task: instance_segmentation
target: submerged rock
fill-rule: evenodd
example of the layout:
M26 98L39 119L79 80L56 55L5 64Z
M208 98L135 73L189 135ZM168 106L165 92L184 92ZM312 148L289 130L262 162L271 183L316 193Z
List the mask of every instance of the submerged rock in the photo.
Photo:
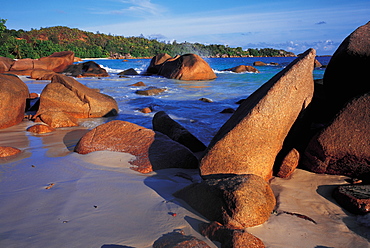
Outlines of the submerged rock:
M244 101L230 118L220 129L211 141L206 153L202 160L200 169L202 175L221 174L253 174L258 175L267 180L271 179L274 162L278 153L281 149L285 138L302 110L305 109L312 99L314 87L313 78L313 65L315 57L315 49L308 49L303 56L298 58L257 90Z
M167 90L164 88L159 88L152 86L146 89L142 90L137 90L135 93L139 95L144 95L148 96L157 95Z
M259 73L259 70L252 66L242 65L241 65L231 68L223 70L224 71L231 71L236 73L247 72Z

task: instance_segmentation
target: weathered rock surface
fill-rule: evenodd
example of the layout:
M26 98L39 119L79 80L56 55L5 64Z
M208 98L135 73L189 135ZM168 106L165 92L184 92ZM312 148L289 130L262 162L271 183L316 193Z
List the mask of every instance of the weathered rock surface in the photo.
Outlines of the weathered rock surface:
M183 199L193 208L208 219L237 229L254 226L264 223L269 217L276 203L275 197L269 184L257 175L250 174L248 175L233 175L229 177L218 179L207 179L197 184L193 184L175 193L174 196Z
M136 160L130 162L132 169L144 173L148 173L155 170L170 168L198 168L198 161L192 152L182 145L172 140L167 136L163 134L137 125L129 122L121 121L116 120L103 124L93 129L81 138L75 148L76 153L85 154L95 151L105 150L129 153L136 156Z
M282 147L285 138L302 110L305 109L312 99L314 87L313 78L313 65L315 57L315 49L309 49L300 57L295 60L288 66L263 85L243 102L231 117L220 129L210 143L206 153L201 162L201 175L220 174L253 174L258 175L267 180L272 177L272 170L276 156Z
M27 131L34 133L40 134L49 133L55 131L55 129L49 126L41 124L37 124L32 126L28 128L27 127Z
M354 99L343 108L330 125L325 128L322 132L313 137L305 151L305 157L303 164L312 171L317 173L338 174L354 177L358 177L362 175L370 172L370 110L370 93Z
M154 242L153 247L154 248L211 248L203 241L198 239L193 236L189 235L185 235L182 233L175 231L164 235Z
M28 58L24 59L20 59L14 62L10 69L11 73L14 73L22 75L29 75L34 70L48 70L56 72L61 72L67 68L68 66L73 64L74 60L74 53L71 51L63 51L61 52L57 52L47 57L43 57L39 59L30 59Z
M30 77L33 79L40 80L51 80L51 79L56 73L54 71L41 69L34 69L36 70L32 70Z
M4 74L0 74L0 129L6 128L15 125L19 123L23 120L25 112L26 104L26 100L29 96L29 92L28 88L25 83L16 76Z
M43 90L40 96L40 106L36 116L44 114L46 112L62 112L76 118L83 118L104 117L116 115L118 112L118 106L116 101L111 97L98 92L83 85L74 79L64 75L58 74L53 76L52 80Z
M105 69L100 67L100 65L93 61L89 61L85 62L71 65L66 68L62 73L68 76L79 77L108 77L109 75Z
M37 116L37 121L38 119L53 128L71 127L78 126L77 119L70 115L66 113L62 112L46 111L48 112L43 112Z
M147 69L147 73L153 74L157 74L164 77L172 79L184 80L191 81L212 80L216 78L216 75L206 61L205 61L199 56L195 54L187 54L179 56L172 58L167 54L161 54L152 58L150 65Z
M160 132L166 135L173 140L183 145L188 148L193 152L198 152L203 151L207 148L202 142L193 135L185 128L182 125L175 121L163 111L160 111L155 114L152 120L153 130Z
M11 67L14 63L16 61L10 58L4 57L0 57L0 73L6 72L10 70Z
M324 76L324 84L325 94L328 98L332 111L332 117L343 107L343 105L354 97L365 93L370 92L370 82L365 78L368 78L368 71L370 67L370 21L368 23L358 28L347 37L345 39L334 53L326 69Z
M199 228L201 234L207 237L212 240L217 241L221 243L221 248L264 248L265 246L263 242L258 238L242 229L235 229L224 226L217 222L211 222L210 224L206 223L202 223Z
M18 149L13 147L7 146L0 146L0 158L2 158L11 156L15 155L22 152Z
M333 193L333 196L338 203L344 208L350 212L356 214L365 214L370 213L370 185L343 185L336 188Z
M224 71L231 71L236 73L247 72L259 73L259 70L252 66L242 65L241 65L231 68L223 70Z
M281 178L289 178L293 173L299 164L300 156L299 152L294 148L284 157L277 173L277 176Z

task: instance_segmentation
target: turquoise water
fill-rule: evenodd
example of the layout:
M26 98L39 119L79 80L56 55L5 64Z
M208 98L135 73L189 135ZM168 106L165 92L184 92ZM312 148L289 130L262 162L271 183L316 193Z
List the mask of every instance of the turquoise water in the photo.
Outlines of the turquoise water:
M125 62L121 60L94 60L107 70L111 77L104 78L78 78L77 80L89 87L99 89L103 93L114 97L119 106L119 115L113 118L99 118L83 121L81 125L92 128L107 121L114 119L129 121L148 128L152 128L151 120L155 113L162 110L185 127L207 145L218 130L227 120L231 114L220 113L223 109L228 108L236 109L238 100L246 98L263 84L296 58L267 57L269 58L210 58L206 60L217 75L217 79L210 81L179 81L156 76L130 76L126 78L119 78L118 73L126 69L133 68L143 73L151 61L147 59L136 59ZM253 65L254 61L272 62L279 63L279 66L255 66L261 73L240 73L224 72L220 70L242 65ZM138 95L134 92L144 87L133 87L129 85L141 81L148 85L167 89L164 93L154 96L144 96ZM48 81L42 81L26 80L31 92L40 93ZM321 69L314 69L314 79L322 78L325 70ZM138 110L146 107L152 108L154 112L147 114L142 113ZM324 65L328 63L330 57L318 57L319 61ZM200 101L200 97L212 99L212 103Z

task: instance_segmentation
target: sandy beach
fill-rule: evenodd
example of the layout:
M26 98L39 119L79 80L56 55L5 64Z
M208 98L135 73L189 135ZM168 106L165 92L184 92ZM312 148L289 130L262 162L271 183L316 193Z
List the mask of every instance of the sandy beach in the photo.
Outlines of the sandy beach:
M25 120L19 125L0 130L0 146L13 146L22 150L21 154L0 161L0 195L2 202L0 209L0 247L150 247L162 235L180 228L187 235L192 235L206 242L212 247L221 247L198 233L198 225L206 220L180 200L173 197L172 193L192 183L188 179L178 176L178 172L186 173L194 178L199 177L197 170L175 169L162 170L148 174L141 174L130 169L128 161L135 158L131 154L105 151L95 152L85 155L74 154L73 149L80 137L89 130L81 127L59 129L51 134L35 135L24 130L34 123ZM331 197L331 191L337 185L346 183L344 176L317 175L303 170L297 170L289 180L276 178L271 183L278 202L277 208L266 223L246 230L263 240L267 247L370 247L370 216L355 216L341 209ZM289 213L301 214L307 219Z

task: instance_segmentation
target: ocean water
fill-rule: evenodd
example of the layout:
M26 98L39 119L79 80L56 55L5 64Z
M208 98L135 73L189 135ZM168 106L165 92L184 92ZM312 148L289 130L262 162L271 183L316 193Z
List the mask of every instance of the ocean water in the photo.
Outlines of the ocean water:
M80 125L91 128L111 120L122 120L131 122L152 129L152 119L155 113L163 110L207 145L218 130L228 119L232 114L219 113L224 109L229 108L237 109L237 101L246 98L296 58L288 57L265 57L261 58L209 58L205 59L217 75L217 79L209 81L184 81L168 79L163 77L138 75L121 78L116 74L126 69L133 68L140 73L144 72L150 63L150 59L133 59L129 61L101 59L95 61L108 71L110 76L106 78L77 78L79 82L91 88L98 88L100 92L112 96L119 104L119 116L107 118L97 118L82 120ZM241 65L252 65L256 61L262 61L266 63L274 62L280 64L276 66L255 66L261 73L239 73L225 72L221 70ZM166 91L156 96L144 96L134 93L139 90L151 86L166 88ZM24 81L32 92L40 93L48 81L39 81L28 79ZM323 78L325 69L314 69L314 79ZM149 107L153 109L153 113L145 114L139 111L144 107ZM319 61L324 65L328 64L330 57L318 57ZM140 81L144 82L147 87L134 87L130 85ZM207 98L214 102L203 102L198 99Z

